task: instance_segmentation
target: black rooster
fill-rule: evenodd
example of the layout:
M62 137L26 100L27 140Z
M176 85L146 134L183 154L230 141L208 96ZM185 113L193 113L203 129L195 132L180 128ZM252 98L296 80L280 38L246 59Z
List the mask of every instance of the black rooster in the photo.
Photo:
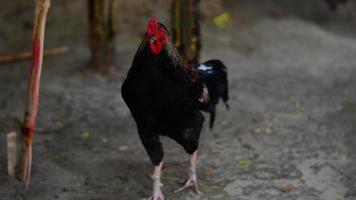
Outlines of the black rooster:
M157 22L157 18L155 17L148 23L145 37L139 47L136 53L131 67L121 89L123 99L127 104L136 123L140 138L154 166L153 183L153 193L149 200L163 200L160 178L163 161L163 149L159 137L161 135L170 137L183 147L189 155L189 177L181 188L175 191L177 192L192 187L197 192L196 162L199 139L204 119L200 109L207 107L208 95L204 88L204 84L195 68L182 64L181 58L176 49L169 40L169 34L165 26Z
M209 126L211 130L214 125L215 118L216 112L216 106L221 98L225 104L226 108L229 109L229 106L227 102L229 98L228 89L227 69L225 65L219 60L209 60L196 66L201 79L208 88L209 96L209 102L202 107L202 110L210 113L210 121Z

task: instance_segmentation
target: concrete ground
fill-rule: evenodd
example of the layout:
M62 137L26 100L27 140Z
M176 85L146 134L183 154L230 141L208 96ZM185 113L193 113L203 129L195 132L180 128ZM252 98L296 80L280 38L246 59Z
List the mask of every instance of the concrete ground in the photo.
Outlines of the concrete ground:
M182 148L167 138L162 138L165 149L165 169L163 175L163 189L166 199L189 200L214 200L352 200L356 199L356 134L356 22L337 14L330 14L321 0L308 1L282 0L264 1L237 1L227 0L217 6L208 7L203 25L203 60L214 58L222 59L229 68L230 94L230 111L219 105L216 126L211 132L206 125L201 137L198 166L199 183L202 194L197 195L190 191L174 195L173 191L187 177L184 163L186 156ZM67 13L63 19L52 17L48 26L48 45L69 45L73 49L71 54L46 59L42 82L38 128L34 144L34 158L30 192L24 193L22 183L14 179L0 178L0 200L94 200L141 199L150 195L151 187L150 175L152 167L138 137L134 122L120 95L120 87L138 44L137 35L122 33L119 38L116 58L120 68L117 76L109 78L82 72L88 58L88 52L84 35L86 30L76 27L85 24L84 14L76 12L81 3L74 3L77 7L71 8L69 0L52 8L52 15ZM21 118L24 106L25 87L28 62L19 62L0 66L0 124L9 124L12 118ZM25 11L31 4L21 6L18 0L17 7L8 2L1 15L0 52L22 51L31 32L31 12ZM209 19L210 9L229 12L232 18L230 23L224 28L216 27ZM167 21L167 12L149 11L147 17L156 14ZM18 20L7 17L24 10ZM142 20L139 30L144 31L145 16ZM15 22L21 22L21 27L9 25ZM65 24L68 28L58 31Z

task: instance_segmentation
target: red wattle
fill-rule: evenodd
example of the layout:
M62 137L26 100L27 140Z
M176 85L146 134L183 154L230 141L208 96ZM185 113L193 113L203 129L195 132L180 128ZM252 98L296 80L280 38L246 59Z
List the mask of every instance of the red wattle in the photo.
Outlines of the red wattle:
M157 41L155 41L152 43L150 45L151 50L154 55L157 55L161 52L162 46L160 42L156 40Z

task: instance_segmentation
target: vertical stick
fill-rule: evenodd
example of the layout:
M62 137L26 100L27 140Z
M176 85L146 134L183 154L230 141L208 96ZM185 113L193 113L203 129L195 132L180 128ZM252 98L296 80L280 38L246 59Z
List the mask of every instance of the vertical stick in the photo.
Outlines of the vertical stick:
M16 132L10 132L6 134L7 142L7 168L8 176L14 176L15 172L16 160L16 146L17 136Z
M116 40L118 28L117 25L117 17L118 11L117 13L118 4L119 0L111 0L109 1L108 10L108 16L107 23L108 21L107 28L107 56L106 60L107 66L107 72L108 74L112 74L116 71L116 67L114 64L114 57Z
M22 161L23 177L25 184L25 188L27 191L29 185L31 169L32 155L32 141L35 130L36 125L36 121L38 110L38 101L40 81L42 66L44 37L46 20L49 7L50 7L50 0L36 0L34 23L32 51L32 62L30 71L29 82L28 80L27 102L24 120L24 123L22 129L22 136L23 144Z
M104 20L105 22L104 5L104 0L88 0L88 18L89 22L88 27L89 25L89 43L91 55L90 62L92 66L90 66L94 69L100 70L100 69L102 65L102 57L104 57L103 49L105 36L105 25Z
M183 58L184 63L192 65L198 64L200 56L201 44L200 32L199 15L199 6L200 0L172 0L172 11L171 16L173 31L173 41L175 46Z
M115 68L113 56L115 44L116 35L117 31L117 12L118 0L88 0L88 8L89 32L88 36L89 44L91 54L90 63L93 70L106 74L110 74L116 70Z

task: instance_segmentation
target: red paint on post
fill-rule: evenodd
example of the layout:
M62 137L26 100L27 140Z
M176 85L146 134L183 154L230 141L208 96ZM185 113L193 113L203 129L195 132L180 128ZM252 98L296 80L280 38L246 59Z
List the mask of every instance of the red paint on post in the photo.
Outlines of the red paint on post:
M38 111L38 101L40 80L42 68L42 61L43 53L41 45L41 42L39 38L34 38L32 52L32 63L29 81L28 95L29 95L28 103L27 108L28 110L26 111L24 133L31 139L32 139L35 129L36 120Z
M23 177L25 185L27 191L30 179L32 156L32 141L36 126L36 122L38 111L39 92L41 72L42 68L43 52L44 35L45 25L47 14L50 4L50 0L36 0L36 6L34 24L33 40L32 49L32 60L29 79L28 84L28 96L26 109L25 113L24 122L22 129L23 139L23 150L22 159Z
M42 58L41 51L41 43L39 39L40 38L35 38L34 41L32 49L32 55L33 53L32 57L35 58L31 61L33 62L32 65L35 66L41 67L41 56Z

